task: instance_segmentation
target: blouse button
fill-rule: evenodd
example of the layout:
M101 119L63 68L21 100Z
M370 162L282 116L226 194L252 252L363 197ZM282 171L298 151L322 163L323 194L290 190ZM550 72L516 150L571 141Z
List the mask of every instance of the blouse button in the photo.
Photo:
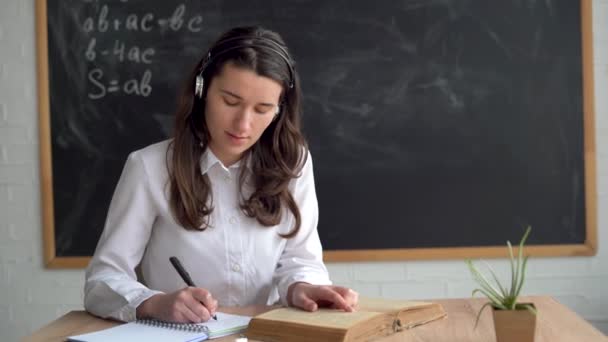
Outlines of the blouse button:
M237 221L235 217L233 216L229 218L229 223L231 224L235 224Z
M240 270L240 266L236 263L235 262L232 266L232 270L235 272L239 272Z

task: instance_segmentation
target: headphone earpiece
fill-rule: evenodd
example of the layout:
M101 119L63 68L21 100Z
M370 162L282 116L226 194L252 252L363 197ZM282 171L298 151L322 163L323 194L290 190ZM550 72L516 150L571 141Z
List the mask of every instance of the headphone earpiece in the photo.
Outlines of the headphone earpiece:
M196 78L195 89L195 94L198 98L202 98L203 94L204 84L204 79L201 72Z
M211 59L211 54L209 51L208 53L203 61L200 69L195 81L195 94L200 100L203 96L204 86L204 79L203 74L205 69L209 63Z

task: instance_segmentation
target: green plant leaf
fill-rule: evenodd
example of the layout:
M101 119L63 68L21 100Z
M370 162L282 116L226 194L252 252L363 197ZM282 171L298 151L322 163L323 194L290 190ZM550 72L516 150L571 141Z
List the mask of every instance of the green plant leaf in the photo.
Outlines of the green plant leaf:
M538 312L534 306L530 304L517 304L516 308L519 309L526 309L535 315L538 313Z
M527 265L528 257L527 255L524 259L522 267L521 275L519 281L519 283L515 292L515 296L518 297L519 297L520 293L524 283L526 267Z
M475 289L472 294L473 297L477 292L481 292L483 294L489 299L491 304L499 309L508 310L508 308L504 305L502 300L492 296L492 295L482 289Z
M509 240L507 243L509 253L509 257L511 269L511 286L509 292L509 296L513 296L513 291L515 287L515 279L516 271L514 262L514 258L512 246Z
M512 272L512 278L511 287L509 295L511 297L517 297L516 291L519 284L522 271L522 267L523 263L522 261L523 255L523 248L526 240L531 230L531 226L528 226L527 229L519 243L518 253L517 260L514 256L513 252L513 248L510 242L511 241L507 241Z
M495 289L492 285L474 265L471 260L467 260L467 264L473 276L475 281L483 288L488 292L492 293L493 297L498 298L504 298L500 295L499 290Z
M477 315L474 328L475 330L478 325L479 320L482 313L484 309L492 304L493 303L487 302L489 303L485 303L480 309Z
M490 265L487 262L483 261L483 262L488 270L492 276L499 289L501 292L503 298L507 296L507 294L506 290L501 284L494 271Z
M524 282L525 274L524 274L527 261L528 258L523 259L523 251L525 242L531 230L531 226L528 226L525 233L520 241L519 246L517 261L517 266L516 271L514 288L511 289L512 293L511 295L513 298L513 309L516 302Z
M527 238L531 231L531 226L528 226L524 235L520 241L519 248L520 246L520 250L522 249L524 245Z

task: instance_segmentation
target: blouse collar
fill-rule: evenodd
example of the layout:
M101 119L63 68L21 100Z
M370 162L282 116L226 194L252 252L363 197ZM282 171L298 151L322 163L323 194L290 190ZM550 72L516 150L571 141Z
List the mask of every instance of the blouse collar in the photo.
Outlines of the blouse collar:
M219 164L222 169L228 171L232 169L239 169L243 162L242 159L233 164L229 167L226 167L220 159L212 152L210 148L206 148L206 149L201 156L200 160L200 164L201 174L206 174L211 168L217 164ZM251 163L250 161L247 164L249 167Z

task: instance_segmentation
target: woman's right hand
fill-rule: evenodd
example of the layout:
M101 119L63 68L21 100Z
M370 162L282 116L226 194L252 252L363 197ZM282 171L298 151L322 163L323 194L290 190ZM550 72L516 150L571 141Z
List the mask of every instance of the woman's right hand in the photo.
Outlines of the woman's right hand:
M152 318L164 321L184 323L199 323L208 321L217 309L218 303L211 295L209 291L202 288L188 287L172 293L166 294L157 294L147 299L138 306L136 312L137 318Z

